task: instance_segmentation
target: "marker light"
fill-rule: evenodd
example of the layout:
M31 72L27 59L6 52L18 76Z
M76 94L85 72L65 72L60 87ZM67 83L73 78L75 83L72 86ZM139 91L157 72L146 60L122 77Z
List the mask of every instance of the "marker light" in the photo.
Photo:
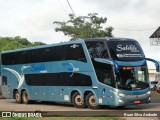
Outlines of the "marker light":
M135 100L134 103L136 104L140 104L142 102L139 100Z
M132 67L123 67L123 70L132 70Z

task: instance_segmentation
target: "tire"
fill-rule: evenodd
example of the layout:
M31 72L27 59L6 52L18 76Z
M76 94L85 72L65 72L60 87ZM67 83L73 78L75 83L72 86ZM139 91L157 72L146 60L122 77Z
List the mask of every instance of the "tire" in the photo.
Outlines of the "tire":
M28 104L29 102L28 93L25 91L23 91L22 94L22 101L24 104Z
M86 106L84 99L83 99L79 93L80 92L75 92L72 96L72 102L75 107L80 108L85 108Z
M101 106L97 105L96 100L96 98L93 93L89 93L86 97L86 103L88 108L93 109L99 109L100 107Z
M16 103L22 103L22 99L21 96L17 90L14 94L14 96Z

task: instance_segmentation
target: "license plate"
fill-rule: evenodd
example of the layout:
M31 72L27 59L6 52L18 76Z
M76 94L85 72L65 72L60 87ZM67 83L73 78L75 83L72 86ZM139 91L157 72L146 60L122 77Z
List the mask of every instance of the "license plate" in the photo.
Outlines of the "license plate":
M142 102L140 100L136 100L135 99L134 104L140 104Z

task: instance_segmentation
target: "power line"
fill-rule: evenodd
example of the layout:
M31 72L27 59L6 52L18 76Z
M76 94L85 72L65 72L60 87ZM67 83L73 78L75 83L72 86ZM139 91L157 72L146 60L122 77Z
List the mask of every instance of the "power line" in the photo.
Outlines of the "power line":
M74 11L71 6L69 2L69 0L67 0L67 2L73 14L74 15L75 15Z
M68 16L68 14L69 14L62 4L60 0L57 0L60 4L62 8Z
M120 30L131 31L144 31L156 29L157 28L144 29L133 29L121 28L113 26L112 27Z

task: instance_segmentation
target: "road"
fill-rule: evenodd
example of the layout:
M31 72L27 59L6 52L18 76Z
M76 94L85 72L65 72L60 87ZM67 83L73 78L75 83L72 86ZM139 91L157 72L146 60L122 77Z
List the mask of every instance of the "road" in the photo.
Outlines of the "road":
M153 101L149 104L131 105L124 108L118 109L119 108L107 107L102 107L102 108L98 110L94 110L87 108L82 109L73 107L73 105L62 104L58 103L44 102L46 103L38 102L31 104L21 104L15 103L15 100L11 99L0 99L0 109L1 113L3 111L32 111L30 112L39 111L44 112L48 114L61 115L82 115L82 116L89 115L110 115L114 114L112 115L118 114L116 115L121 115L125 113L133 113L149 112L158 114L159 117L160 113L160 94L155 92L152 92L151 97L151 101Z
M157 91L152 91L151 94L151 103L160 103L160 93L156 92Z

